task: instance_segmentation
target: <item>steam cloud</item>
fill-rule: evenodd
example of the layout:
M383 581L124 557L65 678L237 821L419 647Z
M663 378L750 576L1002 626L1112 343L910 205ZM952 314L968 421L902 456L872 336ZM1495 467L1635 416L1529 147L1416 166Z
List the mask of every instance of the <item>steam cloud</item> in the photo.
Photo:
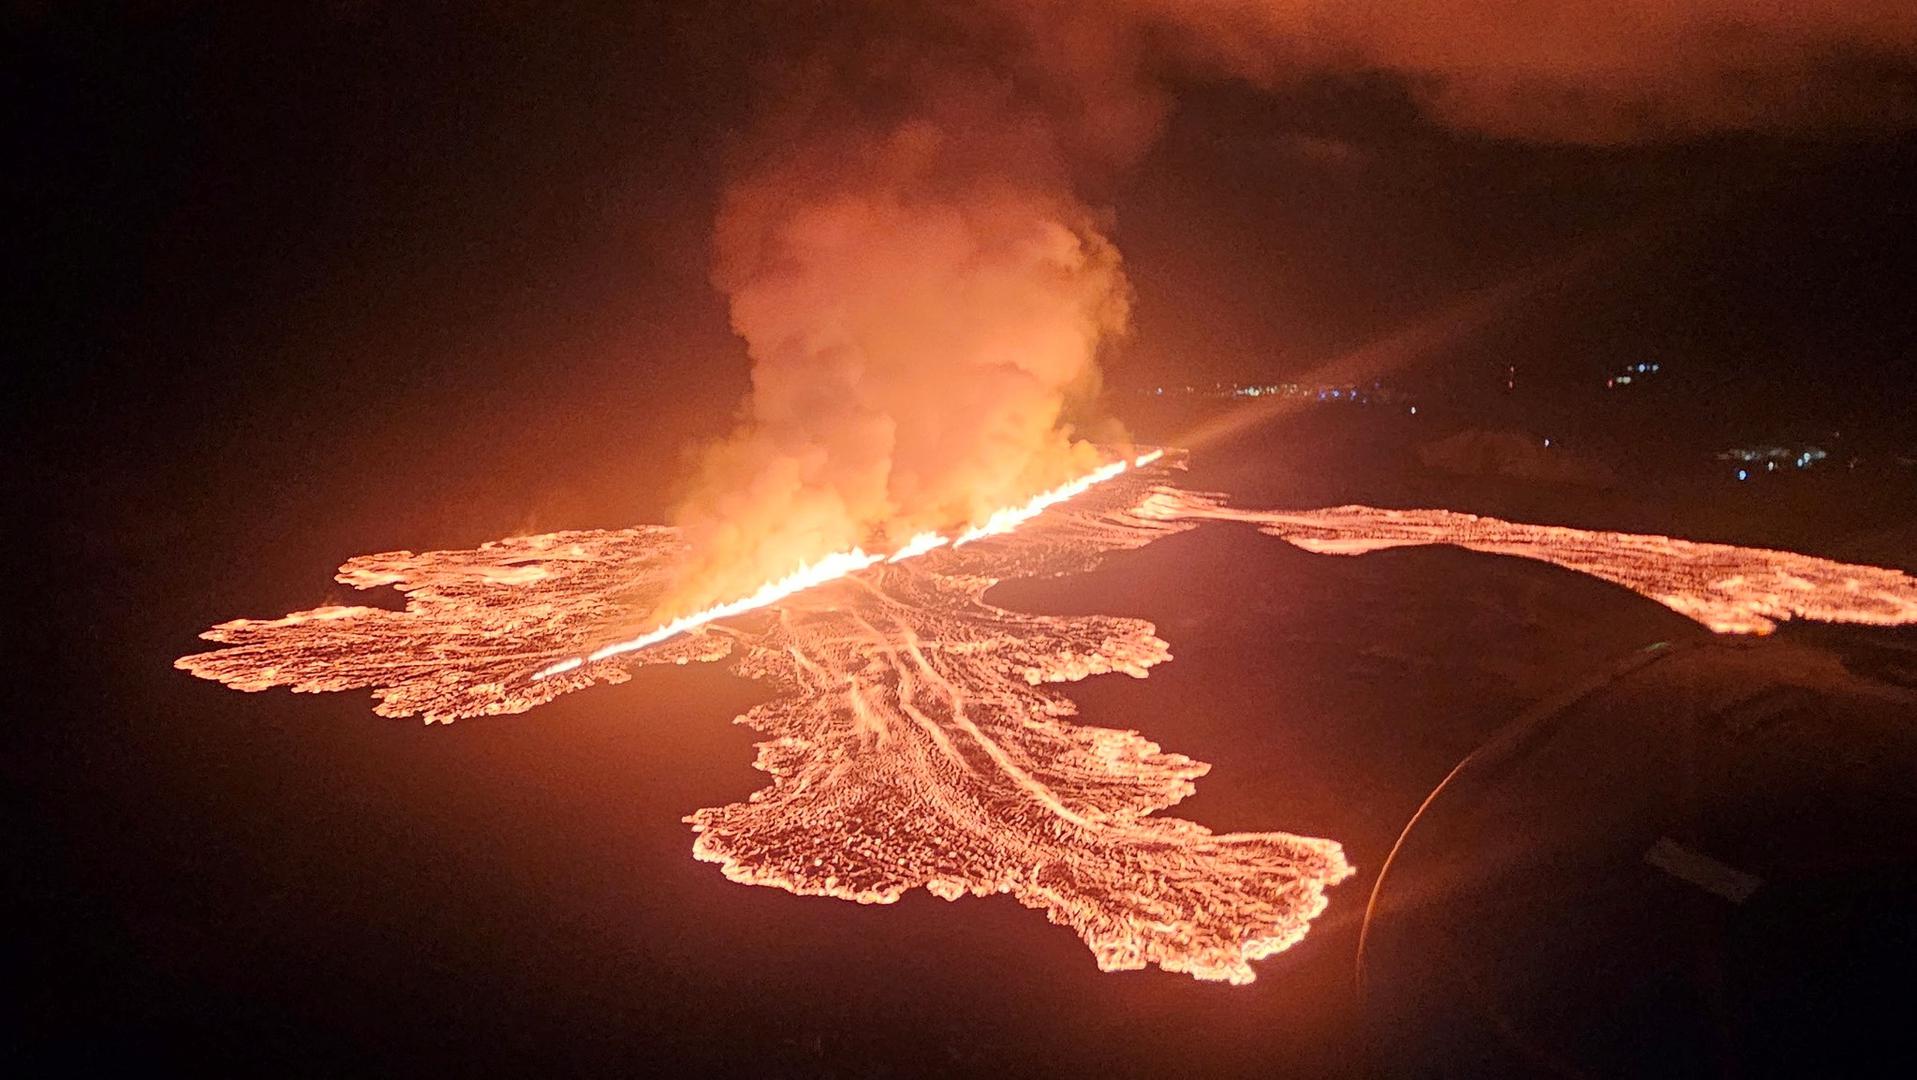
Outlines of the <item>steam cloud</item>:
M959 526L1093 466L1096 455L1074 424L1097 391L1100 344L1125 330L1130 294L1104 215L1087 198L1149 147L1168 112L1168 79L1225 76L1272 86L1328 75L1391 74L1439 124L1497 137L1595 143L1677 138L1722 131L1845 132L1899 128L1917 118L1917 7L1904 0L1799 0L1786 4L1727 4L1695 0L1617 0L1601 4L1520 0L1495 5L1439 0L1362 5L1322 0L973 0L907 13L888 3L848 3L800 13L815 29L768 83L774 104L742 154L716 226L714 275L753 361L753 387L737 432L709 450L679 517L693 542L694 564L666 606L685 610L744 592L835 549L900 543L919 530Z

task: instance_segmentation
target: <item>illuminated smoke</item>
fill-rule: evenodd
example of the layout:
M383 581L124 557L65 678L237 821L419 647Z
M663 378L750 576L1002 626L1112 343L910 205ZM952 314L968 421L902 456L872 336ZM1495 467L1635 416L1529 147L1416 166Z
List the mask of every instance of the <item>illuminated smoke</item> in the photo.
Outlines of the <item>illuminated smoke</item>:
M1312 0L958 0L941 6L858 3L766 7L785 55L769 62L755 132L741 141L715 232L714 275L752 359L752 390L735 433L708 449L678 516L695 550L684 577L662 601L659 622L778 579L834 551L899 547L918 532L951 530L1096 465L1072 421L1097 389L1100 343L1126 327L1129 291L1096 192L1143 153L1163 125L1171 80L1223 76L1277 87L1327 75L1390 76L1439 123L1505 137L1613 143L1735 130L1835 131L1897 127L1917 118L1917 7L1904 0L1816 0L1759 6L1676 0L1350 3Z
M872 555L859 548L832 553L777 580L766 582L751 593L671 619L635 637L610 642L582 656L570 658L542 669L532 677L537 681L570 672L584 665L640 650L717 621L768 606L794 594L854 574L880 562L895 563L918 557L948 544L955 548L987 537L1009 533L1048 508L1075 497L1124 473L1129 468L1146 466L1162 457L1162 451L1152 451L1133 460L1117 460L1040 494L1018 506L1000 509L953 538L929 531L918 533L891 554Z
M969 38L927 41L875 14L884 27L861 26L775 81L779 99L728 184L716 229L714 280L730 299L731 320L752 358L752 389L739 430L707 452L694 491L678 515L696 552L687 576L665 603L669 615L735 594L836 550L897 548L919 533L963 527L1102 463L1074 430L1072 412L1097 393L1099 343L1126 326L1129 290L1100 217L1075 192L1070 146L1047 102L1018 88L1016 63Z

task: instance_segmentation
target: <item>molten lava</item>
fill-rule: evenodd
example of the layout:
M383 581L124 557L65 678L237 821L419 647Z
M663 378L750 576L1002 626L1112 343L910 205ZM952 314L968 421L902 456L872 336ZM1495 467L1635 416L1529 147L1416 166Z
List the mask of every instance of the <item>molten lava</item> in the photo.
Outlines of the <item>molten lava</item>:
M950 540L934 532L921 532L889 557L869 555L859 548L831 554L813 563L803 564L789 575L764 585L748 596L682 616L640 636L603 646L583 657L574 657L551 665L532 675L535 681L573 670L583 665L642 649L719 619L736 616L776 602L801 591L833 581L883 561L897 563L950 543L954 548L982 537L1007 533L1044 511L1124 472L1129 467L1141 467L1162 457L1162 451L1152 451L1132 461L1119 460L1035 497L1020 506L998 510L983 523Z
M1768 634L1779 619L1794 618L1891 626L1917 622L1917 580L1899 570L1848 564L1796 553L1645 535L1524 524L1445 510L1386 510L1353 505L1303 512L1260 512L1228 508L1218 498L1183 492L1159 492L1140 512L1174 518L1209 518L1253 523L1266 533L1313 553L1351 555L1400 546L1443 545L1544 561L1620 585L1722 634Z
M274 619L224 622L202 636L230 647L181 658L178 667L248 692L284 685L301 692L372 688L381 714L440 720L525 711L566 692L626 680L637 665L731 659L733 671L767 682L774 694L738 720L765 734L756 764L771 781L747 800L692 813L695 857L717 863L731 880L869 903L887 903L920 886L946 899L1003 892L1077 932L1107 971L1155 965L1204 979L1250 982L1253 962L1294 944L1326 905L1325 891L1352 873L1337 842L1276 832L1222 834L1158 813L1188 796L1208 765L1164 750L1138 733L1076 723L1073 702L1051 686L1114 670L1140 677L1171 654L1150 623L1125 617L1027 615L986 604L983 594L1001 578L1072 572L1215 518L1250 522L1307 550L1348 554L1390 545L1442 543L1537 558L1612 580L1722 631L1764 631L1785 615L1880 623L1917 622L1917 581L1902 573L1784 553L1650 537L1524 525L1459 514L1350 507L1300 512L1233 511L1218 498L1167 487L1171 466L1154 454L1110 466L951 538L922 534L888 557L845 552L740 599L607 646L605 629L652 610L687 555L680 533L663 528L565 532L503 540L472 550L366 555L347 562L337 579L358 588L393 586L408 595L405 610L333 605Z

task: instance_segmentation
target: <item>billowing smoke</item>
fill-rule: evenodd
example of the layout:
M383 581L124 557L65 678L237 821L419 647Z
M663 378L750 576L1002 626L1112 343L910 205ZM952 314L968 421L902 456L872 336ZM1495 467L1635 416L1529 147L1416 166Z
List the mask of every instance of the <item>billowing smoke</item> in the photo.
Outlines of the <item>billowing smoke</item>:
M1842 132L1900 127L1917 117L1917 7L1906 0L1801 0L1766 5L1673 0L1344 3L1340 0L955 0L909 12L890 2L801 6L812 33L798 35L772 80L760 130L744 144L716 226L714 276L753 361L753 389L735 434L709 450L680 518L695 545L693 568L666 606L683 610L742 593L833 550L896 544L921 530L959 526L1095 465L1097 455L1076 423L1097 390L1100 344L1126 327L1129 293L1105 213L1085 198L1147 149L1168 111L1167 80L1223 76L1276 85L1329 75L1391 75L1440 124L1505 138L1613 143L1735 130Z
M1060 122L1077 111L1024 82L1020 47L971 11L946 34L873 16L854 42L832 41L774 81L780 100L725 195L716 230L714 282L730 297L732 322L753 362L752 389L739 430L707 453L698 486L680 514L694 544L694 568L668 607L699 607L791 572L800 562L856 546L883 552L921 531L962 526L1098 466L1100 455L1074 427L1074 411L1096 396L1100 342L1126 326L1130 292L1100 215L1078 197L1075 170L1096 155Z

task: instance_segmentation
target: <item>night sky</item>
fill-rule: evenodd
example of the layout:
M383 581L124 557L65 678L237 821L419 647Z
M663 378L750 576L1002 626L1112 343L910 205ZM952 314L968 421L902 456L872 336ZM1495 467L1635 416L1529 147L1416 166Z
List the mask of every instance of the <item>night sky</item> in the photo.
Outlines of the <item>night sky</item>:
M20 674L8 739L9 889L28 911L8 951L43 999L9 1051L29 1062L107 1031L100 1055L135 1050L191 1010L136 1005L143 996L204 995L212 1010L253 1008L226 1046L207 1027L170 1044L180 1061L251 1063L277 1032L324 1043L295 1019L300 1000L266 997L128 943L191 938L143 927L138 909L162 893L171 919L191 921L250 848L243 829L213 855L190 839L222 810L168 804L186 776L246 787L272 752L297 752L302 725L273 718L269 747L169 749L169 735L221 694L163 670L210 622L337 599L325 575L346 555L402 547L463 547L513 532L662 520L687 483L689 448L732 427L750 365L710 279L711 229L729 163L753 121L753 71L807 26L804 10L693 2L517 6L349 3L295 6L136 3L115 11L14 3L6 14L14 284L7 310L10 518L27 533L15 546L8 651ZM1431 395L1490 385L1515 362L1541 416L1562 417L1615 366L1655 358L1674 374L1656 434L1693 452L1841 429L1864 445L1911 453L1917 331L1917 139L1906 132L1711 135L1672 143L1586 146L1505 140L1434 124L1398 76L1377 72L1312 75L1277 89L1178 73L1165 132L1139 161L1096 184L1135 291L1134 330L1102 363L1113 413L1152 385L1292 379L1517 282L1493 312L1376 373ZM721 800L750 787L744 736L680 747L686 761L711 757ZM668 837L705 792L671 789L655 796ZM431 987L467 987L469 1009L493 1008L450 959ZM315 780L293 815L318 828L327 786ZM244 730L256 701L230 695L220 730ZM511 754L465 748L466 766L506 774ZM327 713L336 726L370 721L357 697ZM343 1052L308 1062L352 1068L380 1057ZM313 767L357 753L329 735Z
M350 499L366 477L402 479L429 505L480 485L519 514L564 510L605 524L653 511L686 442L723 430L746 383L746 360L708 278L709 231L729 149L748 122L749 70L777 29L738 5L609 5L498 15L361 4L242 17L207 6L154 5L138 15L16 13L19 249L31 256L11 327L35 420L28 447L40 467L87 478L86 502L220 490L339 483L314 500ZM1909 428L1909 410L1894 407L1917 345L1905 256L1917 230L1917 144L1896 133L1849 140L1727 136L1670 146L1546 147L1456 134L1424 121L1390 77L1323 76L1273 94L1213 79L1182 92L1164 138L1108 192L1136 297L1135 333L1105 359L1108 385L1291 377L1593 243L1608 247L1585 268L1518 301L1480 330L1430 351L1408 377L1441 380L1517 358L1536 378L1588 383L1618 364L1652 356L1711 392L1698 403L1750 440L1789 420Z

